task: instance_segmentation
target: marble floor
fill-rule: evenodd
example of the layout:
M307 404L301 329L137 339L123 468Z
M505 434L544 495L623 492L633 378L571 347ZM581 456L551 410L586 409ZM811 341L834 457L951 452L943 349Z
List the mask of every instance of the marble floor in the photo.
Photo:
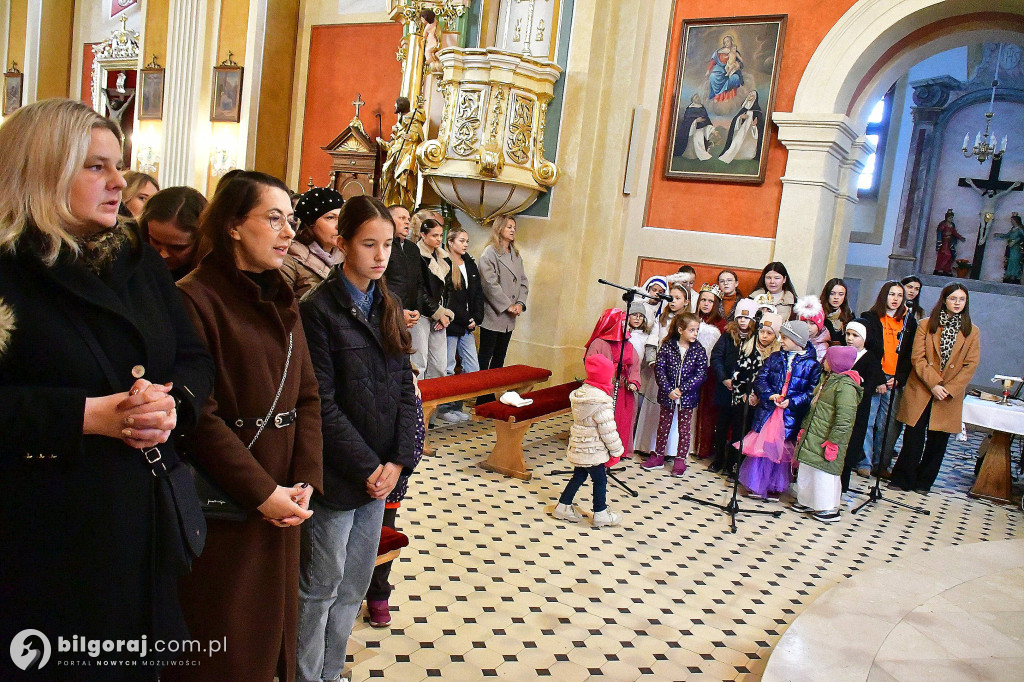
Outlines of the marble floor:
M1024 673L1024 539L965 544L916 553L858 575L827 592L802 613L788 629L773 652L763 678L764 682L914 682L921 679L957 682L1020 680ZM832 624L846 620L846 637L838 638ZM805 663L813 658L813 667ZM887 588L901 586L894 592Z
M440 427L430 432L438 454L423 459L397 522L411 540L393 570L392 626L378 631L359 621L348 649L355 680L382 679L410 682L433 678L463 682L493 678L513 680L760 680L773 648L793 621L823 593L856 575L923 550L1021 537L1021 511L967 498L978 435L965 444L953 442L932 494L886 492L888 496L929 509L928 517L892 505L876 503L854 517L845 510L840 522L827 526L776 503L741 502L745 507L783 509L781 517L741 515L738 534L729 533L728 518L721 511L682 500L687 493L723 504L730 498L724 479L707 472L704 462L693 463L684 478L642 470L635 461L624 465L620 479L640 494L635 498L610 485L609 505L625 517L620 527L599 529L552 520L543 510L555 501L566 481L564 450L570 418L565 416L534 425L523 443L534 478L526 482L486 472L477 465L494 444L493 429L487 421ZM581 507L591 504L589 483L576 498Z

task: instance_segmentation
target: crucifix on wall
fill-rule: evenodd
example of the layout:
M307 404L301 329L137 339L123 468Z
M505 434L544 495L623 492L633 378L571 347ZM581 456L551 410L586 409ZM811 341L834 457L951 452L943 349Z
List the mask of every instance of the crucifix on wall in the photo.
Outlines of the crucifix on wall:
M986 243L995 219L997 203L1002 197L1010 192L1024 190L1024 181L1008 181L999 179L1002 155L992 157L989 177L985 179L960 177L957 185L977 190L983 199L978 235L969 277L976 280L980 277Z

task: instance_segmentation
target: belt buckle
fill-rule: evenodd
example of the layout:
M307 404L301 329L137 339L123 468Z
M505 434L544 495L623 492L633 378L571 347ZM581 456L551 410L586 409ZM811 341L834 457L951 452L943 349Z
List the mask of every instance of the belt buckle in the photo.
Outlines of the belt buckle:
M162 459L162 455L157 447L153 447L142 450L145 458L148 464L153 465L158 463ZM155 453L155 456L152 456L151 453Z
M275 428L282 428L285 426L284 422L284 418L288 416L288 413L279 413L274 416L274 424Z

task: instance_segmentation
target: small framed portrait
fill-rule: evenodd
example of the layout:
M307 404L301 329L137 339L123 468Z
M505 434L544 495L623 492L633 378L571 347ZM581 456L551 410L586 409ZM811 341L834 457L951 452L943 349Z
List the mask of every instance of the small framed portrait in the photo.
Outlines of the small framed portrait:
M6 116L14 112L22 106L23 84L24 74L12 66L12 70L8 71L4 74L4 94L2 114Z
M211 99L211 122L236 122L240 121L241 95L243 70L241 66L223 64L214 68L214 80Z
M769 140L771 132L770 122L778 80L787 19L786 15L683 20L675 78L672 122L668 132L665 177L672 179L759 183L764 181Z
M140 69L141 93L141 98L139 106L139 120L162 120L164 78L164 68L148 68Z

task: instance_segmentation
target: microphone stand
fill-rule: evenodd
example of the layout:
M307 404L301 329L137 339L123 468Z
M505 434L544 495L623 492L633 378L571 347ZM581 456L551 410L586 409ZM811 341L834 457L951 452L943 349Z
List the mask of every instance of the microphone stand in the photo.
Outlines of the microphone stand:
M735 472L732 478L732 487L730 501L724 505L713 501L701 499L689 494L682 495L682 499L697 504L722 510L728 514L730 519L730 533L737 534L737 515L742 514L752 514L769 515L775 518L781 517L782 510L753 509L747 510L740 507L738 499L739 477L739 471L745 459L745 432L739 436L740 450ZM759 309L754 318L751 334L753 335L756 350L758 328L763 311ZM748 422L749 408L749 399L743 401L743 410L742 423L744 431ZM731 447L727 442L726 447Z
M654 295L641 293L634 288L626 287L600 279L597 282L625 291L622 298L626 305L626 315L624 316L622 329L620 335L620 346L613 386L613 411L617 405L617 402L621 377L625 346L628 342L626 338L628 327L628 307L637 296L654 299L672 299L663 295ZM638 492L631 488L618 477L614 467L606 467L606 473L609 480L634 498L639 496ZM564 471L560 470L551 472L551 475L566 475L574 473L573 471Z
M898 389L894 386L893 393L888 403L885 417L886 421L883 430L882 446L878 463L874 468L874 482L868 493L868 499L851 510L851 514L855 514L868 505L880 501L895 505L923 515L930 515L930 511L921 507L917 507L895 500L886 498L881 491L881 475L883 470L887 469L886 449L892 410L898 390L902 393L902 386ZM897 366L900 352L906 336L906 326L908 317L912 312L904 316L902 328L900 333L896 351L897 355ZM853 492L860 495L865 494L860 490L854 490ZM888 459L891 460L891 454Z

